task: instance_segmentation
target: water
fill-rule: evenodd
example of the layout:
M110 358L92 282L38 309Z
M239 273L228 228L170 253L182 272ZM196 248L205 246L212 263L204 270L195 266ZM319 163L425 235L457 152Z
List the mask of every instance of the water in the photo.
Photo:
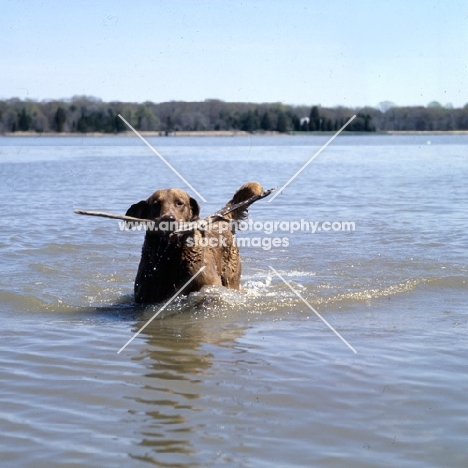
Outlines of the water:
M116 221L75 215L76 207L120 213L158 188L186 187L139 139L126 137L0 138L1 267L0 294L1 333L0 358L0 459L2 466L62 467L67 466L257 467L318 466L466 467L468 462L466 409L468 404L467 253L467 204L468 136L340 136L271 203L262 199L249 209L253 221L355 222L355 231L242 233L242 237L287 237L289 245L272 248L243 247L243 292L212 288L175 301L120 354L116 352L159 310L159 306L141 308L132 303L132 290L143 239L142 232L121 232ZM244 182L257 179L266 188L283 185L326 141L325 137L242 137L234 138L151 138L152 143L204 198L202 216L219 209ZM269 268L275 268L358 353L354 354Z

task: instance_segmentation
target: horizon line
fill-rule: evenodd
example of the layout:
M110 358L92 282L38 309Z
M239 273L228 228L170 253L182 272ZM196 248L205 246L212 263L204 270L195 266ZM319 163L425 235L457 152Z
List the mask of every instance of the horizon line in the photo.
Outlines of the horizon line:
M85 100L93 101L108 104L135 104L140 105L148 103L154 104L177 103L197 104L202 103L216 102L230 104L263 105L267 106L278 105L293 107L315 107L327 109L335 109L339 108L352 109L360 109L371 108L376 110L380 110L384 113L391 108L414 108L418 107L427 108L440 108L449 110L462 109L468 106L468 102L458 107L449 102L443 104L435 99L430 101L426 104L398 104L392 101L385 100L373 105L368 104L349 106L343 104L323 105L319 103L303 104L298 104L288 103L284 101L265 101L261 102L249 101L230 101L218 98L206 98L202 100L192 100L174 99L159 101L148 100L144 101L114 100L105 100L99 97L91 95L82 95L78 94L71 97L53 98L22 98L15 96L6 98L1 96L0 101L6 102L16 100L22 102L45 103L61 102L66 103L73 103L74 101ZM384 111L379 108L384 106L388 108Z

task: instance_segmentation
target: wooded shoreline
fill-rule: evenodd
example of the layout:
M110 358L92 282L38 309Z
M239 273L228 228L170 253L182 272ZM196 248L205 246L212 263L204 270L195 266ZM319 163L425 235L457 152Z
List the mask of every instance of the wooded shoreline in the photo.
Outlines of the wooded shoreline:
M348 108L341 106L328 108L318 105L306 106L288 105L280 103L240 103L209 100L198 102L173 101L160 103L148 102L141 103L103 102L96 98L79 96L68 100L52 101L38 101L14 99L0 101L0 134L5 136L34 134L47 135L64 135L125 134L131 130L123 119L139 132L152 136L226 136L262 134L324 134L337 132L355 114L356 118L344 129L345 133L356 132L388 133L405 132L468 132L468 104L460 109L434 102L429 103L426 107L420 106L398 107L388 102L380 103L379 107Z

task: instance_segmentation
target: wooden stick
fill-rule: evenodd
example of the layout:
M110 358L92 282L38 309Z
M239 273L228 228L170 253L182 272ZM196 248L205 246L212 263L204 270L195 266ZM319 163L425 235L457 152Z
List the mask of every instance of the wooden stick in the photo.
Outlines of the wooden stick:
M154 222L154 221L146 219L135 218L133 217L122 215L103 212L91 211L77 209L73 211L77 214L93 216L109 218L114 219L124 220L126 221L146 223L147 222Z
M220 210L208 216L203 219L187 223L182 223L182 228L173 232L176 233L193 230L195 229L199 229L203 230L210 223L218 221L224 221L228 222L233 221L224 217L227 214L246 205L249 205L269 195L277 189L273 188L263 192L259 195L255 195L247 200ZM76 214L122 220L137 223L154 223L154 220L144 219L122 215L103 212L82 210L78 209L74 210Z

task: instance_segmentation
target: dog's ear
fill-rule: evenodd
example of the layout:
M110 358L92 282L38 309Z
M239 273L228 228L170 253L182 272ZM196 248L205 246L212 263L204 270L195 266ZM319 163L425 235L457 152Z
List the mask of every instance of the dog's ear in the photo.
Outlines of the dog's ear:
M190 205L192 213L192 219L195 219L199 217L200 212L200 208L199 204L194 198L190 197Z
M147 201L145 200L144 200L134 204L127 210L126 215L127 216L143 219L148 219L149 213L149 206Z

